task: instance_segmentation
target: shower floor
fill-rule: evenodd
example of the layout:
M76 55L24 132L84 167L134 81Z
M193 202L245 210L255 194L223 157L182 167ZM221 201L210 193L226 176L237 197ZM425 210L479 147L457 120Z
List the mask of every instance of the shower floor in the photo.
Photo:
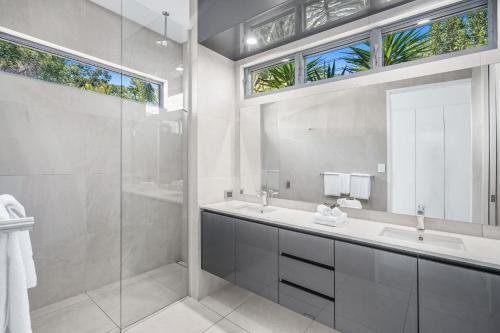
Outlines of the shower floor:
M120 283L116 282L105 286L45 307L32 312L32 327L34 333L65 333L69 332L76 333L104 333L119 332L120 314ZM125 280L122 285L121 313L123 326L128 326L186 296L188 292L188 272L186 267L176 262Z

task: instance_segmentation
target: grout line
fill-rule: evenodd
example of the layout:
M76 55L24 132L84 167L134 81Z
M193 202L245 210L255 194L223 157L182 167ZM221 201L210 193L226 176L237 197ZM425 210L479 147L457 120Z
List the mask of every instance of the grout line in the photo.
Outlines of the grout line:
M86 291L85 293L93 304L101 311L105 314L105 315L111 322L112 323L119 329L120 329L120 325L116 323L115 322L107 312L102 308L98 304Z
M127 326L122 328L123 333L124 332L147 321L158 315L162 312L168 310L169 308L174 306L185 301L185 300L190 298L191 297L187 296L180 299L159 309L152 313L132 323Z

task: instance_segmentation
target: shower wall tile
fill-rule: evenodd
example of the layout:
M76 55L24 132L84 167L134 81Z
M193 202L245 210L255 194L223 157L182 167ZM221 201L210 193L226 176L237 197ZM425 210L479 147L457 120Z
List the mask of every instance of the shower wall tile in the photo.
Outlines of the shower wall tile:
M85 277L85 290L91 290L96 289L110 283L118 281L120 277L120 238L119 227L114 229L106 231L100 230L99 232L89 233L86 236Z
M8 147L8 152L0 154L0 175L56 174L70 174L82 171L85 163L84 144L85 127L80 124L85 124L86 116L82 114L66 113L64 109L56 110L34 106L32 102L3 102L0 95L0 139L3 147ZM4 75L0 74L0 86L7 85Z
M102 231L107 232L112 231L119 233L120 223L121 181L120 176L117 172L113 174L90 174L86 176L86 201L87 233L96 233Z
M118 174L117 169L121 162L121 123L119 118L89 115L87 121L85 128L86 172L91 173L110 173Z
M33 247L38 283L36 287L29 290L30 300L30 305L32 310L63 300L81 293L85 291L85 268L84 261L86 253L85 240L85 234L74 238Z
M122 235L123 239L122 244L123 268L124 276L128 277L146 272L155 268L181 260L182 225L178 222L182 220L182 205L178 203L174 203L166 201L149 198L139 195L124 193L123 198L123 228Z

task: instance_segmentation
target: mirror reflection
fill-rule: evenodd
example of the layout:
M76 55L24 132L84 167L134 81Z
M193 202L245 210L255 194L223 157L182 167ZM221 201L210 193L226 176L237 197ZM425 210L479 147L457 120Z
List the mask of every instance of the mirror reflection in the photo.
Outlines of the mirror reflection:
M241 109L240 148L241 193L254 195L261 190L272 190L276 197L288 200L335 204L344 207L375 210L401 214L416 215L424 211L426 216L440 219L488 224L489 139L488 90L488 69L479 67L459 71L286 100Z

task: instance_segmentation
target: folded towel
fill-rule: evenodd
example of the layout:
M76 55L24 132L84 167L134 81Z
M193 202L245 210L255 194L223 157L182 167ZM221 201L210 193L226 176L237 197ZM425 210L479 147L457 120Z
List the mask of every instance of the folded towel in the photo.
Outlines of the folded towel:
M324 216L318 213L315 213L314 219L314 223L319 224L331 226L337 226L343 224L347 222L347 214L343 213L339 216Z
M20 232L17 232L17 238L19 242L20 249L26 274L27 288L34 288L37 284L37 278L33 258L33 254L30 236L28 231L24 231ZM6 194L0 196L0 206L3 206L7 211L9 215L9 218L13 219L26 218L26 213L25 209L13 196Z
M343 198L337 200L337 204L341 207L347 208L362 209L362 205L360 201L356 199L349 199Z

